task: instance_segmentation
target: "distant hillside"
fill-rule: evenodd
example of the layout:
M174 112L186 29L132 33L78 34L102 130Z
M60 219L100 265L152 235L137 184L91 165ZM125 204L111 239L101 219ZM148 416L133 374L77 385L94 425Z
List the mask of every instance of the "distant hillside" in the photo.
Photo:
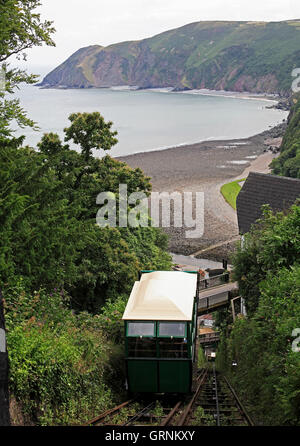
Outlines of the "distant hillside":
M300 20L282 22L197 22L139 41L129 41L104 47L96 45L80 49L45 77L41 84L46 87L86 88L93 87L107 87L121 85L138 86L142 88L165 87L172 87L176 89L198 89L203 88L220 90L245 91L256 93L278 93L285 95L289 94L293 78L290 74L294 68L300 67Z

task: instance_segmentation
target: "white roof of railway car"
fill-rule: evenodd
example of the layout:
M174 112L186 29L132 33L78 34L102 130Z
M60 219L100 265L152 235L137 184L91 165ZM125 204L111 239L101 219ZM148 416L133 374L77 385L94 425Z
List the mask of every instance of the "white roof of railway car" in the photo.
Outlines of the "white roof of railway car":
M189 321L192 319L194 299L196 294L197 279L197 275L184 272L172 271L156 272L142 274L140 281L135 282L122 319L125 320L166 320Z

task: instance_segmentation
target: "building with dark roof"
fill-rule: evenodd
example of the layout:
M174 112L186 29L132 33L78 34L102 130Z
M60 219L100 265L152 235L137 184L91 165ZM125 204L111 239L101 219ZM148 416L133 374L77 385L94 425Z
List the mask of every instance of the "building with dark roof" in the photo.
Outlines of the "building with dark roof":
M237 198L237 213L239 229L240 234L244 234L250 231L251 227L262 215L261 207L267 203L274 212L283 211L291 207L300 196L300 180L298 179L259 173L251 172L244 184Z

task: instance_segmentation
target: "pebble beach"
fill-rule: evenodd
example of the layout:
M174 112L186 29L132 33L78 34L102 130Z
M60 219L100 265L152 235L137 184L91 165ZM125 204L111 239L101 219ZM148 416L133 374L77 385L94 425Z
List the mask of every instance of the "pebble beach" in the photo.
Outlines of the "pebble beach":
M171 252L184 255L192 255L202 249L206 249L222 242L229 241L238 237L238 228L236 211L225 201L220 191L222 185L231 181L246 178L250 171L265 173L270 173L269 164L277 154L270 150L270 146L278 150L284 130L284 124L249 138L227 140L207 141L196 144L149 152L144 152L117 158L134 168L140 167L145 174L151 178L152 190L156 192L204 192L205 201L204 232L202 238L185 238L186 228L163 228L169 236L169 248ZM221 249L217 249L216 253L207 252L206 256L219 261L223 254Z

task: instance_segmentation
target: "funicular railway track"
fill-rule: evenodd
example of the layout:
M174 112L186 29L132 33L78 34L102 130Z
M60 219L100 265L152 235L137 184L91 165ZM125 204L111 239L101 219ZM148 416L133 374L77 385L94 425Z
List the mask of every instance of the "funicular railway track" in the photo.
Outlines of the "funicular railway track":
M150 400L144 402L133 399L127 401L103 413L97 417L89 421L84 425L89 426L142 426L150 425L167 426L170 421L178 411L183 402L181 401L174 402L174 398L163 398ZM157 411L157 402L159 405L159 411Z
M245 410L232 387L225 376L218 375L213 366L213 369L203 369L199 371L196 384L196 390L190 398L177 399L173 396L157 398L143 402L132 399L125 402L107 411L85 424L91 426L184 426L199 425L222 426L253 426L253 422ZM159 413L157 410L157 404L159 404Z
M185 395L181 397L168 395L162 396L154 393L145 400L141 399L131 399L103 413L97 417L89 421L84 425L95 426L173 426L206 425L208 420L210 425L254 425L246 413L233 389L224 376L218 375L214 369L205 368L198 371L196 381L196 390L192 396ZM220 294L223 301L226 293L226 305L229 300L229 293L236 288L236 284L229 284L229 277L228 272L205 279L198 280L197 285L200 301L206 300L206 308L198 307L198 314L206 311L214 302L209 301L210 289L214 290L216 295Z
M188 409L182 414L178 425L183 426L195 425L226 426L253 426L253 423L232 387L225 376L217 374L213 365L213 369L207 371L191 402Z
M132 399L131 399L115 407L104 412L98 416L90 420L86 423L85 422L85 426L93 426L110 425L110 423L115 416L119 413L120 413L121 409L131 404L136 400Z

